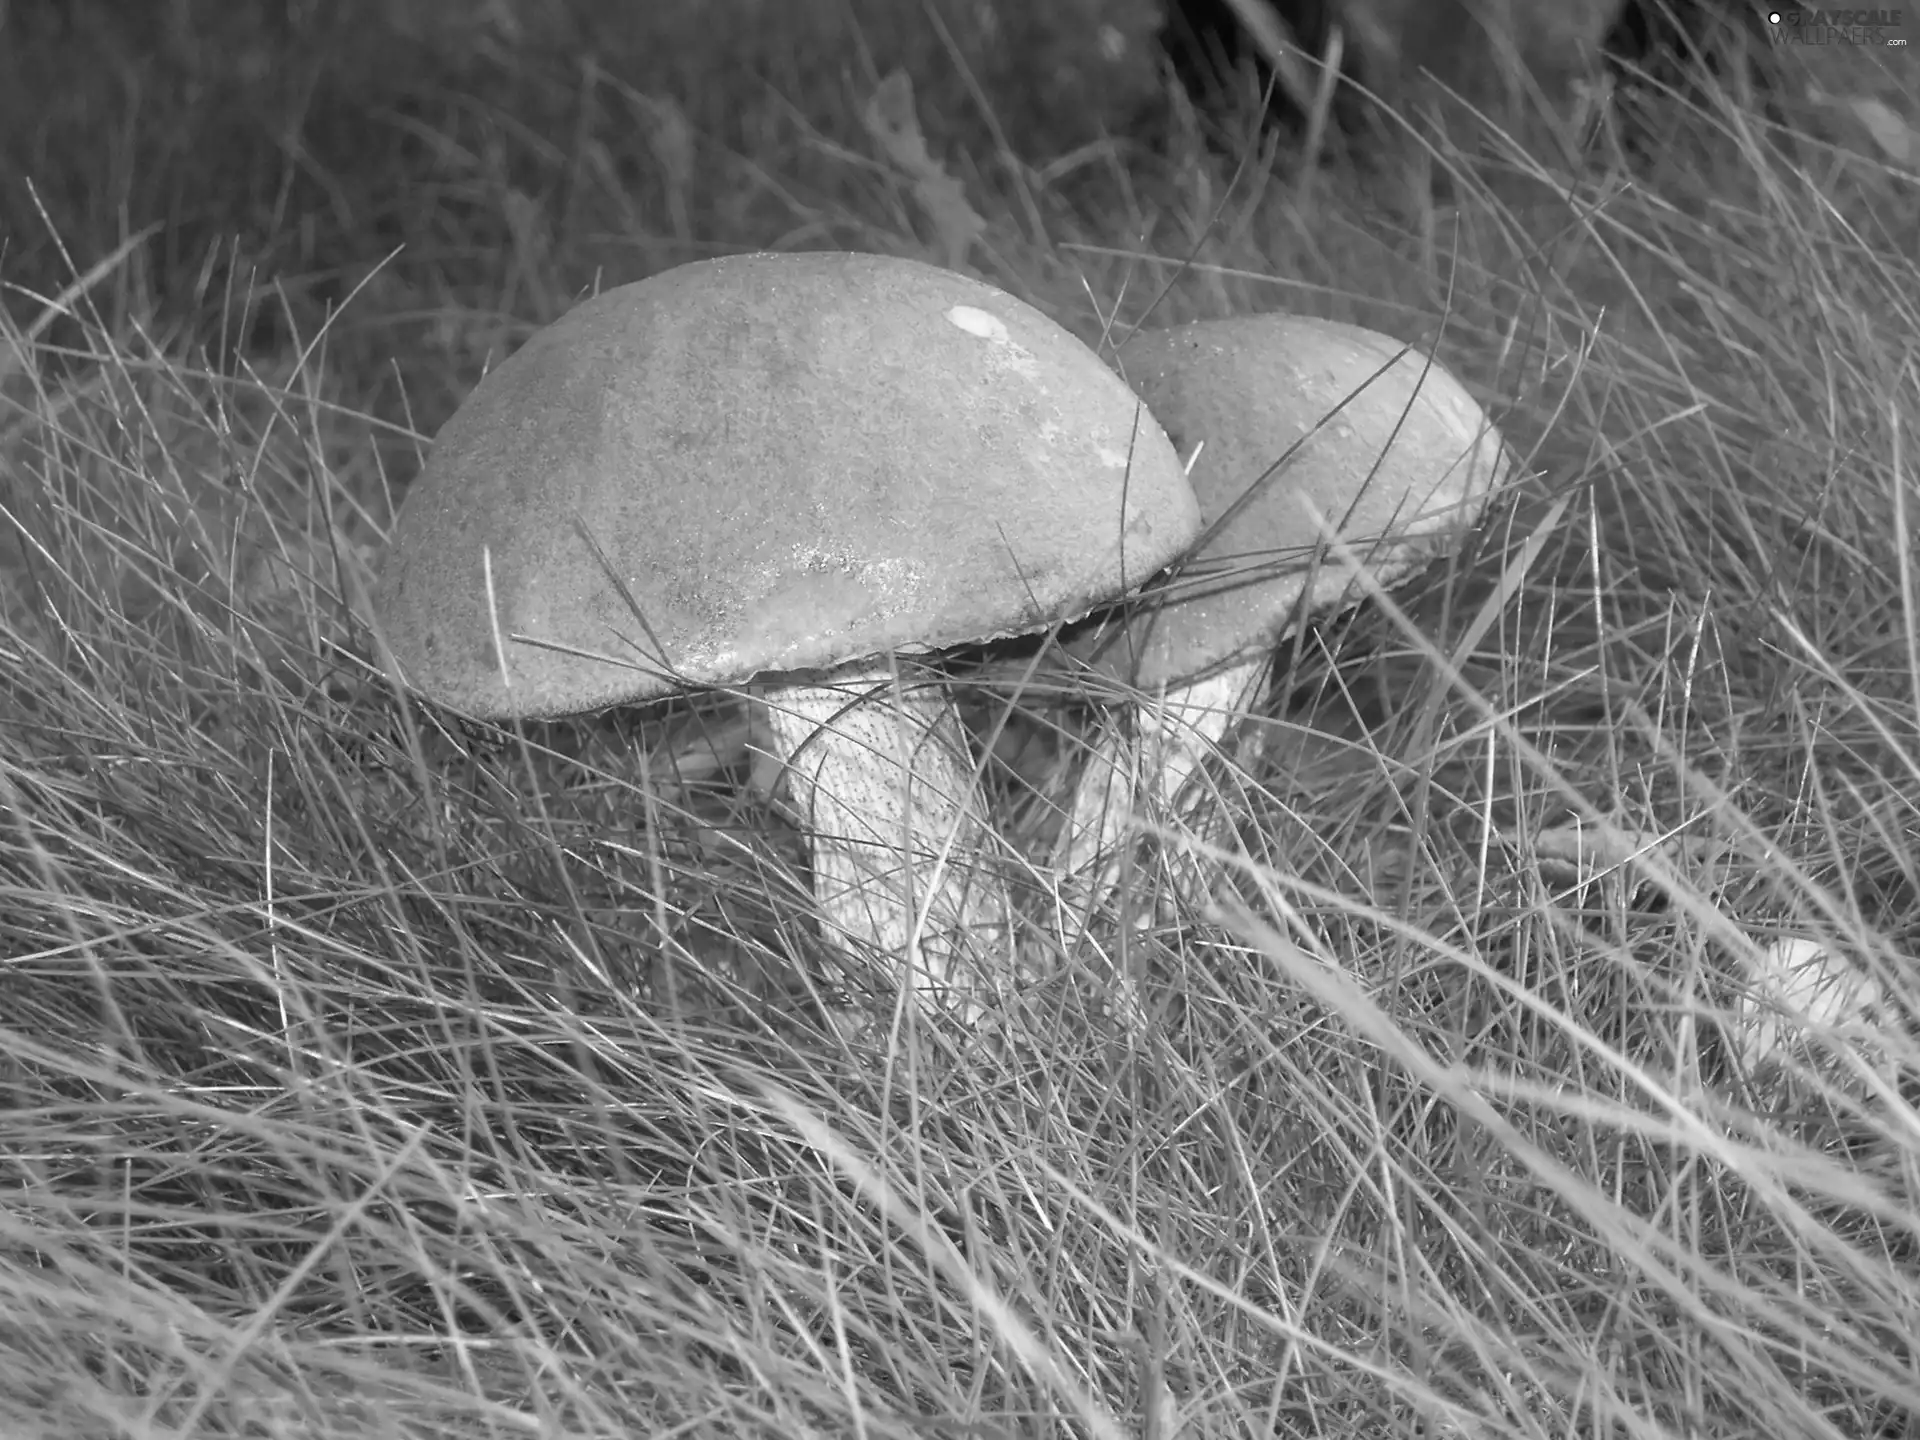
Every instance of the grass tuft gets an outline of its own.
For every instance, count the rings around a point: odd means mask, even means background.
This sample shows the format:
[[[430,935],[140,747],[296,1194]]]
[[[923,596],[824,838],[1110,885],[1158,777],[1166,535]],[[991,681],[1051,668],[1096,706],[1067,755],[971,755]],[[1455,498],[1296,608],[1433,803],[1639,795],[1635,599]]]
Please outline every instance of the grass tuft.
[[[754,24],[731,32],[695,7],[556,7],[542,24],[500,5],[458,45],[347,5],[336,22],[217,30],[194,5],[82,71],[54,22],[21,7],[0,67],[76,78],[30,115],[6,76],[0,472],[0,1432],[12,1437],[863,1435],[1894,1437],[1920,1432],[1920,733],[1920,590],[1914,578],[1920,186],[1845,128],[1846,71],[1756,94],[1734,70],[1631,123],[1672,125],[1669,145],[1604,119],[1578,164],[1512,116],[1409,123],[1395,145],[1304,178],[1207,152],[1180,114],[1143,139],[1090,5],[1044,35],[1012,5],[999,29],[864,4],[771,11],[728,0]],[[1095,344],[1138,324],[1283,305],[1430,343],[1494,410],[1529,471],[1458,558],[1286,643],[1263,711],[1208,773],[1233,827],[1200,834],[1149,815],[1121,907],[1082,933],[1043,862],[1097,697],[1047,643],[973,657],[963,695],[1022,900],[1024,984],[976,1035],[908,1016],[856,1046],[829,1023],[850,985],[819,940],[797,839],[756,784],[743,713],[727,696],[505,731],[437,712],[391,686],[364,618],[384,530],[431,434],[484,365],[581,294],[706,252],[833,245],[942,255],[1034,300]],[[1174,883],[1196,845],[1221,867],[1210,896]],[[1887,53],[1860,92],[1904,104]],[[1079,91],[1037,84],[1077,62]]]

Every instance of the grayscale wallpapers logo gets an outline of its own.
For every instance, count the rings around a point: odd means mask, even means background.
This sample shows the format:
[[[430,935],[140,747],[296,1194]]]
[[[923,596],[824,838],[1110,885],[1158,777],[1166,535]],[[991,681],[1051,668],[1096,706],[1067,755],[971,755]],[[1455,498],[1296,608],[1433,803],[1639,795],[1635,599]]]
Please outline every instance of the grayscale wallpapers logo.
[[[1909,39],[1908,11],[1901,9],[1821,8],[1771,10],[1767,16],[1773,41],[1778,45],[1845,45],[1906,47]]]

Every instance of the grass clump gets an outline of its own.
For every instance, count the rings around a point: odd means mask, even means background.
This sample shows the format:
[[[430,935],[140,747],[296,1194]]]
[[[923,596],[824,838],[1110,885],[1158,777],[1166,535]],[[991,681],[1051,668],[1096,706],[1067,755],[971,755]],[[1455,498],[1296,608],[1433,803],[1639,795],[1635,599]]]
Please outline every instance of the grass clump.
[[[684,91],[608,30],[356,72],[364,31],[260,42],[314,85],[296,178],[213,196],[236,131],[200,132],[207,92],[140,90],[111,65],[43,115],[37,201],[14,190],[0,377],[4,718],[0,728],[0,1431],[10,1436],[1011,1435],[1906,1436],[1920,1424],[1920,1127],[1915,1120],[1920,654],[1913,562],[1920,190],[1788,85],[1767,109],[1730,82],[1689,100],[1678,143],[1630,158],[1603,128],[1579,167],[1504,130],[1420,132],[1392,162],[1295,178],[1026,116],[1020,86],[860,11],[868,62],[769,28],[780,67]],[[1098,340],[1111,325],[1285,305],[1426,340],[1493,405],[1532,474],[1453,564],[1289,643],[1264,713],[1214,777],[1239,823],[1216,895],[1145,928],[1103,921],[1074,941],[1029,864],[1026,945],[1042,975],[976,1036],[905,1021],[875,1050],[839,1040],[816,1001],[836,986],[789,835],[749,785],[739,716],[724,698],[508,732],[401,703],[374,658],[364,596],[399,486],[480,364],[583,291],[702,253],[769,244],[941,250],[910,174],[860,118],[899,53],[930,152],[978,222],[952,257]],[[1080,718],[1045,651],[991,655],[970,701],[1012,854],[1045,855]],[[1781,982],[1782,956],[1816,955],[1860,1005]],[[1166,830],[1136,856],[1134,911],[1153,915]],[[1134,976],[1148,1021],[1128,1029],[1105,1011],[1113,970]],[[83,147],[99,116],[120,116],[121,170]],[[125,230],[72,178],[117,173]],[[677,31],[679,65],[722,62]]]

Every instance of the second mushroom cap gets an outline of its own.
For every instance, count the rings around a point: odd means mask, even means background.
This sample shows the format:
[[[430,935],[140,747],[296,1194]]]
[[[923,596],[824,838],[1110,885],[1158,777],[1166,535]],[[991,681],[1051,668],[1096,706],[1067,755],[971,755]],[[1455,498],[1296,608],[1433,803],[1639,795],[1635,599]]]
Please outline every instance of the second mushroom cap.
[[[1306,317],[1265,313],[1136,332],[1118,352],[1125,376],[1188,457],[1206,532],[1171,586],[1146,590],[1121,616],[1127,625],[1099,627],[1070,644],[1075,653],[1148,692],[1187,681],[1270,647],[1281,636],[1306,588],[1304,612],[1323,611],[1348,596],[1350,582],[1342,566],[1310,564],[1323,539],[1304,500],[1391,586],[1470,526],[1511,465],[1499,435],[1454,376],[1425,355],[1373,330]]]

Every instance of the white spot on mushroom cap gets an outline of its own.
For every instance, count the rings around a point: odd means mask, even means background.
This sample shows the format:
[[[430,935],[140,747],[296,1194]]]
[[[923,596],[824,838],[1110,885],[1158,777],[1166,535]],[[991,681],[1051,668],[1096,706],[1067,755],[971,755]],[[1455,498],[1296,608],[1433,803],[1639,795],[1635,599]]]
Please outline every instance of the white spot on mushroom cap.
[[[988,342],[1000,352],[999,362],[1030,380],[1038,377],[1038,367],[1032,354],[1014,340],[1004,321],[987,311],[969,305],[956,305],[945,311],[945,318],[956,327],[968,334]]]
[[[961,329],[980,338],[1003,342],[1009,339],[1008,331],[1001,320],[990,313],[972,306],[958,305],[947,310],[947,319]]]

